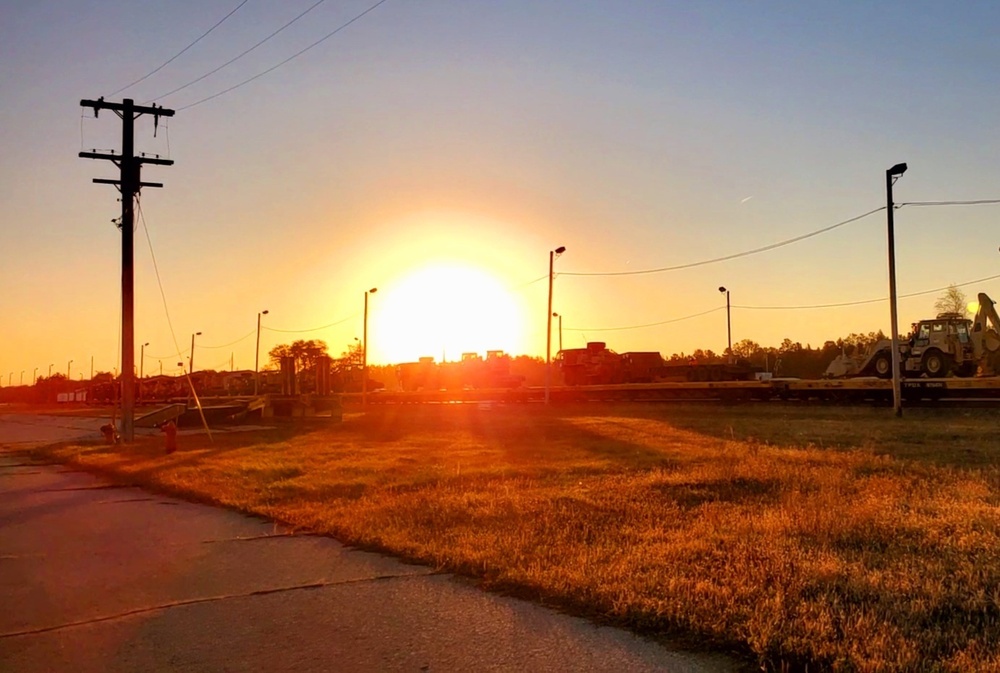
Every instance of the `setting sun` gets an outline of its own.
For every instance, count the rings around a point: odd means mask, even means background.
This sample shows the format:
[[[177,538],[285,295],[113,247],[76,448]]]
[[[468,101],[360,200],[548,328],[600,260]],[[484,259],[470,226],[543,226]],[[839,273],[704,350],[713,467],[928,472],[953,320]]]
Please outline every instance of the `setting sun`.
[[[432,356],[436,359],[460,359],[461,353],[473,351],[484,354],[486,350],[498,349],[520,354],[524,349],[524,310],[519,301],[499,280],[483,270],[454,262],[442,262],[420,268],[379,289],[378,295],[371,299],[369,321],[369,347],[372,360],[379,362],[415,361],[422,356]]]

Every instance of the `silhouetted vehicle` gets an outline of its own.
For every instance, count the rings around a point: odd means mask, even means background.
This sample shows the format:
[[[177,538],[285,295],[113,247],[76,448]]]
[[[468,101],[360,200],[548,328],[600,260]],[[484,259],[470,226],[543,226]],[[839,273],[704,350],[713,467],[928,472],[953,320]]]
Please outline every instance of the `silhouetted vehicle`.
[[[610,385],[628,383],[647,383],[673,381],[729,381],[754,380],[758,369],[744,359],[704,362],[665,362],[659,352],[629,352],[618,354],[608,348],[604,342],[589,342],[584,349],[565,349],[558,354],[556,362],[562,374],[565,385]]]
[[[501,350],[488,350],[485,359],[473,352],[463,353],[461,361],[436,363],[433,357],[421,357],[418,362],[402,363],[396,369],[399,386],[402,391],[482,389],[517,388],[523,384],[524,376],[511,374],[511,358]]]

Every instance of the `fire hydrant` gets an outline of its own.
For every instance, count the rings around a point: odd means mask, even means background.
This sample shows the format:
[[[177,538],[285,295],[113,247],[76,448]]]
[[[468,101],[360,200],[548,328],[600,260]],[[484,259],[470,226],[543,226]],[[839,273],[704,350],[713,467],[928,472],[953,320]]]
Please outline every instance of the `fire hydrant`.
[[[107,444],[112,445],[117,443],[118,439],[118,433],[113,423],[109,423],[101,426],[100,430]]]
[[[172,421],[167,421],[160,426],[160,430],[164,433],[165,437],[166,453],[171,454],[177,450],[176,438],[177,436],[177,425]]]

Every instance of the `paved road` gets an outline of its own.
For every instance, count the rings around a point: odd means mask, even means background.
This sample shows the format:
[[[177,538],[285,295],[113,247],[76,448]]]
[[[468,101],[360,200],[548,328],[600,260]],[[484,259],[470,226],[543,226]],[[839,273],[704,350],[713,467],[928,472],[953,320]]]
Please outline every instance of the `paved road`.
[[[109,421],[105,418],[86,417],[63,415],[50,415],[16,414],[0,414],[0,446],[28,447],[84,438],[101,438],[100,427]]]
[[[352,550],[327,537],[289,534],[270,522],[224,510],[153,495],[136,488],[112,486],[95,477],[60,466],[34,464],[17,454],[0,452],[0,605],[0,671],[386,671],[732,671],[738,666],[726,657],[675,652],[626,632],[559,614],[534,604],[483,592],[461,579],[376,554]]]

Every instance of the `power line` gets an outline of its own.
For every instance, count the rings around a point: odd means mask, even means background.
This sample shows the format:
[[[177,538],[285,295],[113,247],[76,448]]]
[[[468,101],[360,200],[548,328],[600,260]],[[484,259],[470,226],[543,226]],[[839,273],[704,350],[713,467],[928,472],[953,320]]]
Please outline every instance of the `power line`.
[[[186,357],[185,353],[188,353],[190,349],[186,349],[175,354],[161,355],[163,356],[148,354],[144,354],[144,359],[158,360],[171,359],[179,357]]]
[[[645,328],[678,322],[702,316],[722,310],[726,308],[725,306],[720,306],[709,310],[686,316],[647,324],[608,328],[573,328],[563,327],[564,331],[585,332],[597,332],[620,331]]]
[[[983,200],[949,201],[927,201],[905,202],[896,205],[901,206],[952,206],[975,205],[1000,204],[1000,199],[981,199]]]
[[[862,305],[887,301],[888,297],[848,302],[826,304],[791,306],[757,306],[733,305],[732,308],[752,310],[795,310],[829,308]],[[934,289],[899,295],[899,298],[908,298],[941,292],[951,287],[963,287],[993,280],[1000,279],[1000,274]]]
[[[775,249],[819,235],[848,224],[855,222],[886,209],[883,206],[829,226],[789,239],[758,248],[711,259],[673,266],[635,271],[607,272],[561,272],[561,275],[574,276],[626,276],[657,273],[691,268],[748,256]]]
[[[378,0],[378,1],[322,38],[275,65],[235,85],[195,102],[178,109],[185,110],[224,95],[270,73],[312,49],[351,25],[387,1],[388,0]]]
[[[228,347],[245,340],[256,333],[256,328],[245,335],[229,343],[215,346],[199,345],[199,348],[212,349],[216,349]]]
[[[169,328],[178,356],[181,357],[181,350],[170,317],[160,275],[158,269],[149,232],[141,205],[141,199],[137,194],[136,203],[149,248]],[[214,441],[204,413],[200,399],[191,379],[191,372],[183,372],[199,412],[202,422],[210,441]]]
[[[190,81],[183,85],[159,96],[155,97],[150,100],[160,100],[189,87],[220,71],[248,54],[273,38],[327,0],[318,0],[315,3],[297,16],[252,46],[228,61],[195,79]]]
[[[512,290],[520,290],[546,279],[550,277],[546,274],[531,280],[521,283],[510,288]]]
[[[326,325],[307,329],[295,330],[286,330],[273,328],[266,326],[262,326],[261,329],[281,333],[302,333],[318,331],[338,325],[353,319],[356,319],[362,315],[359,312],[348,317]]]
[[[244,0],[203,34],[185,47],[179,52],[159,66],[145,75],[107,95],[107,99],[143,81],[164,68],[199,42],[213,31],[247,3],[249,0]]]
[[[161,278],[147,225],[145,220],[140,197],[136,201],[139,214],[139,218],[142,224],[151,256],[152,263],[157,282],[168,326],[179,358],[182,354],[187,351],[181,351],[179,345],[172,322]]]
[[[887,297],[873,299],[848,302],[825,304],[790,306],[760,306],[732,305],[731,308],[751,310],[796,310],[830,308],[853,306],[888,301]],[[583,332],[596,332],[621,331],[651,327],[678,322],[702,316],[725,309],[724,305],[709,310],[687,316],[646,324],[609,328],[577,328],[563,327],[564,331]],[[993,280],[1000,279],[1000,274],[934,289],[899,295],[900,298],[908,298],[941,292],[951,287],[963,287]]]

